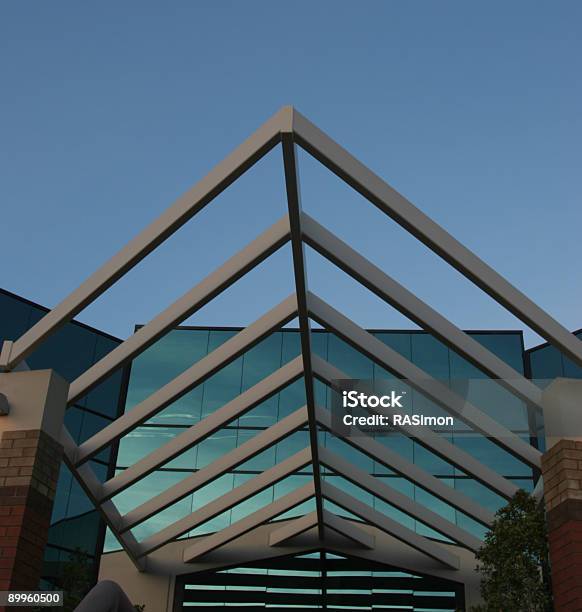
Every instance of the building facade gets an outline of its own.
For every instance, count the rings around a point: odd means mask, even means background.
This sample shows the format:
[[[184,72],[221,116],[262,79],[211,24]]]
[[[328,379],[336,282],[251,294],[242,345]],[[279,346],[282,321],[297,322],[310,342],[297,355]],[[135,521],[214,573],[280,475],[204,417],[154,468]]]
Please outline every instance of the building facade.
[[[182,577],[177,594],[186,604],[263,605],[285,601],[288,605],[322,606],[324,601],[350,606],[401,606],[413,610],[454,610],[462,606],[462,587],[456,583],[421,578],[394,568],[393,572],[325,553],[294,558],[291,568],[284,561],[268,567],[237,568],[200,577]],[[121,472],[253,386],[301,354],[299,331],[287,328],[270,336],[201,385],[124,437],[120,442],[116,470]],[[123,492],[114,501],[122,513],[126,513],[252,439],[305,404],[305,387],[300,379]],[[473,403],[521,437],[537,445],[537,432],[532,429],[527,407],[486,377],[483,373],[431,335],[421,331],[373,330],[373,335],[450,388],[472,381],[486,383],[467,393]],[[131,363],[124,410],[131,409],[241,330],[234,328],[178,328],[166,335]],[[308,444],[308,430],[302,429],[134,528],[136,539],[143,540],[282,461]],[[415,501],[481,538],[486,527],[360,452],[328,431],[321,433],[320,443]],[[435,477],[494,512],[506,501],[471,477],[401,433],[376,438]],[[524,490],[532,491],[538,475],[529,467],[485,437],[457,425],[439,433]],[[313,330],[313,352],[356,380],[392,380],[393,376],[330,332]],[[187,533],[188,538],[219,531],[314,478],[310,469],[286,479]],[[529,368],[521,332],[482,331],[469,334],[523,375]],[[420,534],[440,541],[447,538],[327,469],[323,478]],[[413,413],[440,415],[446,413],[419,394],[413,394]],[[310,500],[281,515],[278,520],[301,516],[315,510],[315,500]],[[317,403],[330,408],[332,390],[320,382],[316,383]],[[358,520],[349,512],[327,501],[326,506],[339,516]],[[105,551],[120,549],[116,539],[109,533]],[[249,571],[255,584],[248,589]]]
[[[48,545],[45,550],[43,585],[49,587],[58,585],[62,578],[63,568],[79,550],[87,556],[89,569],[96,579],[105,533],[105,524],[64,462],[61,466],[49,533]],[[69,382],[122,342],[110,335],[77,322],[70,322],[27,359],[28,368],[36,370],[52,369]],[[85,440],[111,422],[123,407],[121,403],[122,373],[120,372],[70,407],[66,412],[65,423],[77,443]],[[0,341],[16,339],[47,313],[48,309],[0,288]],[[92,467],[103,481],[112,475],[113,467],[113,452],[110,448],[92,461]]]
[[[319,552],[190,576],[181,576],[176,585],[176,608],[295,606],[306,609],[337,605],[345,609],[363,609],[456,610],[464,605],[462,585],[326,552]],[[90,464],[103,482],[126,469],[300,355],[300,333],[294,328],[275,332],[226,367],[120,440],[119,446],[102,451]],[[66,411],[66,424],[79,444],[132,408],[239,332],[240,328],[203,328],[179,327],[160,339],[127,366]],[[252,439],[305,404],[305,387],[299,379],[120,494],[115,501],[121,512],[126,513]],[[59,585],[64,566],[79,549],[87,554],[96,576],[100,555],[120,548],[112,533],[105,534],[104,524],[66,465],[62,464],[45,557],[43,586]],[[308,444],[308,430],[303,428],[134,528],[137,541],[145,539],[285,459]],[[375,337],[451,388],[488,379],[480,370],[428,333],[415,330],[371,330]],[[517,371],[543,386],[558,377],[582,378],[582,370],[547,343],[525,351],[521,331],[471,331],[470,335]],[[120,344],[118,339],[73,321],[26,361],[31,369],[53,368],[69,381]],[[481,538],[485,527],[335,436],[331,431],[320,432],[322,444],[405,495]],[[396,433],[376,439],[448,485],[495,512],[504,503],[504,499],[411,439]],[[494,381],[467,391],[469,400],[535,446],[543,447],[543,423],[520,401],[498,389],[492,398]],[[539,474],[480,434],[456,426],[438,432],[523,489],[532,491]],[[393,376],[332,333],[322,330],[313,330],[313,352],[356,380],[393,380]],[[190,538],[219,531],[313,478],[310,468],[280,482],[184,535]],[[0,294],[0,338],[16,338],[45,314],[47,309],[3,290]],[[422,535],[444,542],[448,538],[327,469],[322,477]],[[419,394],[412,394],[412,413],[439,415],[444,411]],[[280,516],[279,520],[302,516],[316,509],[311,499]],[[317,402],[330,409],[332,390],[321,382],[316,383]],[[359,520],[344,508],[325,502],[338,516]]]

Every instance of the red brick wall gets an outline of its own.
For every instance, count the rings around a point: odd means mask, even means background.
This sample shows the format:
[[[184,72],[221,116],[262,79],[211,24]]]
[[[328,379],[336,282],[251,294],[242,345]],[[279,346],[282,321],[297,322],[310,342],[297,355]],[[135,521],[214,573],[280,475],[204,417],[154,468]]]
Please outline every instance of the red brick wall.
[[[0,441],[0,590],[37,590],[41,574],[44,549],[46,545],[54,497],[63,450],[62,446],[45,433],[39,430],[4,432]]]
[[[556,612],[566,612],[582,611],[582,442],[570,440],[561,440],[542,457],[542,471],[544,478],[544,493],[547,515],[554,604]]]

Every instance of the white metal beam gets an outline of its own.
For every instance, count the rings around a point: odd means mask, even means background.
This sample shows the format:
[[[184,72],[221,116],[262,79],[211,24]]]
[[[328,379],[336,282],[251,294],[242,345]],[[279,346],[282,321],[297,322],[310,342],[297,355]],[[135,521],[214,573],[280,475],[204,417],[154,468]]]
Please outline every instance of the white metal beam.
[[[432,541],[407,528],[352,496],[331,485],[326,481],[322,481],[322,495],[328,500],[375,526],[382,531],[392,536],[445,565],[453,569],[458,569],[460,565],[459,558],[450,552],[443,546]]]
[[[408,360],[399,353],[364,330],[315,295],[310,292],[308,299],[310,315],[320,324],[336,333],[355,348],[386,369],[399,375],[424,395],[434,401],[455,417],[460,419],[510,453],[531,466],[539,469],[541,465],[541,452],[490,417]]]
[[[535,385],[476,340],[456,326],[387,274],[306,214],[303,212],[302,225],[305,242],[393,307],[424,329],[429,331],[484,372],[527,402],[541,407],[541,389]]]
[[[102,500],[113,497],[137,481],[208,437],[233,420],[241,416],[261,403],[274,394],[301,377],[303,370],[302,358],[299,356],[276,371],[211,414],[172,439],[160,448],[150,453],[103,484],[102,491]]]
[[[367,473],[348,462],[326,448],[320,448],[320,461],[334,472],[389,504],[405,513],[452,540],[458,544],[476,552],[482,546],[482,541],[414,500],[386,484],[384,479],[377,478]]]
[[[9,354],[4,354],[0,367],[10,369],[26,358],[51,334],[74,317],[189,220],[260,159],[280,141],[282,131],[289,132],[292,118],[292,107],[283,107],[193,187],[183,195],[158,218],[147,227],[44,317],[11,345]]]
[[[311,482],[288,494],[244,518],[232,524],[228,527],[211,535],[204,537],[200,541],[184,550],[184,562],[191,562],[204,555],[251,531],[258,526],[263,524],[309,499],[315,495],[315,483]]]
[[[69,405],[76,402],[100,382],[128,361],[134,358],[171,329],[198,310],[267,258],[290,239],[289,218],[285,216],[194,287],[87,370],[71,383],[68,398]]]
[[[307,447],[284,461],[265,471],[198,509],[190,514],[154,534],[138,544],[138,555],[143,556],[192,530],[240,503],[298,471],[312,462],[311,448]],[[313,487],[313,483],[309,483],[309,487]]]
[[[494,519],[494,514],[471,499],[427,472],[419,466],[408,460],[398,453],[391,450],[388,445],[382,444],[368,436],[342,436],[340,432],[334,433],[346,443],[363,453],[378,463],[402,476],[431,494],[487,527],[490,527]],[[317,407],[317,420],[325,429],[332,430],[332,415],[326,408]]]
[[[122,517],[119,530],[123,532],[156,514],[204,486],[211,483],[224,474],[234,469],[284,438],[292,434],[307,424],[307,412],[304,406],[288,416],[222,456],[203,468],[194,472],[189,476],[178,482],[161,493],[151,498]]]
[[[403,425],[396,425],[397,429],[446,461],[457,467],[462,471],[469,474],[489,488],[507,499],[511,499],[518,489],[516,485],[475,459],[469,454],[449,442],[443,437],[428,427],[424,427],[421,435],[418,427]],[[340,380],[348,378],[345,374],[327,362],[314,355],[313,362],[314,375],[331,386],[333,380]],[[374,408],[375,413],[386,415],[392,420],[394,410],[387,408]]]
[[[203,382],[263,339],[272,332],[292,320],[297,315],[297,300],[294,294],[293,294],[249,326],[241,331],[137,405],[131,411],[124,414],[80,445],[76,461],[77,465],[89,459],[115,440],[153,416],[196,386]]]
[[[536,304],[425,214],[298,112],[294,109],[292,120],[294,139],[298,144],[405,229],[540,335],[549,341],[577,363],[582,366],[582,342]]]

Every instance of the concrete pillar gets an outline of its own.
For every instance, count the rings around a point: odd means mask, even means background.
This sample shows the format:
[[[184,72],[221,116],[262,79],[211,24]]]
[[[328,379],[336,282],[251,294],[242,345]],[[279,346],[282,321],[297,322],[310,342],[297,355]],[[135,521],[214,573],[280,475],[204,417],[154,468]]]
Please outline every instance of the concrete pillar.
[[[547,451],[542,458],[542,470],[550,552],[552,587],[554,598],[554,608],[556,612],[569,612],[582,609],[582,380],[557,379],[544,393],[544,421]]]
[[[68,384],[51,370],[0,374],[0,394],[6,398],[9,413],[0,416],[0,590],[34,590],[38,589],[50,521],[63,449],[59,441],[63,422],[68,390]]]

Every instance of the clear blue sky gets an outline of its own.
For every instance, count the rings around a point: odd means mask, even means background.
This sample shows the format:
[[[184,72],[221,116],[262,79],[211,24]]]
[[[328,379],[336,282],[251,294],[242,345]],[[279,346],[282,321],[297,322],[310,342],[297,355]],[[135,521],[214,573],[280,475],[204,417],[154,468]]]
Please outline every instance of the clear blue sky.
[[[255,2],[29,2],[24,0],[0,3],[0,189],[2,258],[0,286],[48,306],[53,306],[284,104],[292,104],[572,330],[582,326],[581,238],[582,232],[582,4],[578,1],[540,2],[367,1]],[[80,319],[123,337],[129,335],[135,322],[145,322],[285,212],[280,152],[273,152],[121,283],[81,315]],[[463,328],[516,328],[518,322],[309,158],[302,156],[304,208]],[[292,290],[287,249],[210,307],[193,317],[191,323],[246,324]],[[310,287],[365,326],[408,327],[408,322],[310,254]]]

